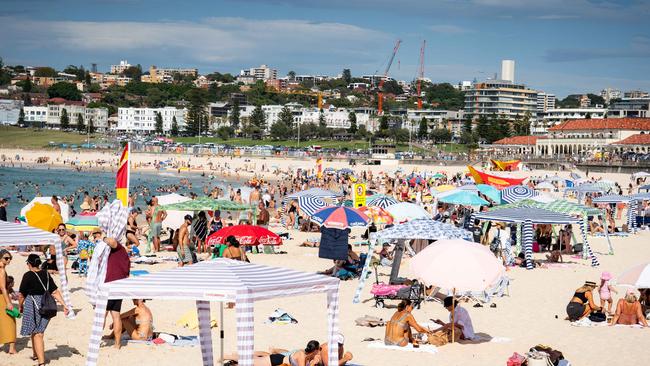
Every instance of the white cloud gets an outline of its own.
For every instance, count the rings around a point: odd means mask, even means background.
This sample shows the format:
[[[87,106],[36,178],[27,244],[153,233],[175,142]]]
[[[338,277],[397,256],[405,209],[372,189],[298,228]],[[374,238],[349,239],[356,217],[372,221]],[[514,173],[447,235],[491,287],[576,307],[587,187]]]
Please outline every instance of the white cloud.
[[[536,16],[533,18],[543,20],[558,20],[575,19],[580,17],[576,15],[569,15],[553,14],[550,14],[546,15]]]
[[[433,25],[428,27],[428,29],[435,33],[450,34],[462,34],[472,32],[469,29],[454,25]]]
[[[205,18],[196,22],[169,21],[149,22],[94,21],[47,21],[0,17],[0,41],[4,49],[39,50],[68,50],[72,52],[101,53],[118,52],[140,55],[153,52],[171,57],[201,64],[248,61],[252,58],[266,57],[258,61],[270,62],[274,60],[291,58],[298,55],[314,57],[321,55],[337,55],[350,58],[367,58],[371,49],[376,49],[393,38],[383,32],[342,23],[323,23],[300,20],[263,20],[219,17]]]

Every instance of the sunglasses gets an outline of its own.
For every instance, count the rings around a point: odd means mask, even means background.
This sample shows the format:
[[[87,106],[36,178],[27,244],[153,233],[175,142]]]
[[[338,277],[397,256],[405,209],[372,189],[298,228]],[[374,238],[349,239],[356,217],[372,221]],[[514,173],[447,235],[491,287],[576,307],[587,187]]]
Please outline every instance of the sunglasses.
[[[8,256],[6,257],[1,258],[8,261],[12,260],[12,257]]]

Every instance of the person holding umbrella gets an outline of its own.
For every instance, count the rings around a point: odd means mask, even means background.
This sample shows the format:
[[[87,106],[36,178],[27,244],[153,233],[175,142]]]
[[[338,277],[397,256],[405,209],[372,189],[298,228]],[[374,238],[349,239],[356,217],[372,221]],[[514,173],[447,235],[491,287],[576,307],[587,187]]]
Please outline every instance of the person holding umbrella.
[[[434,322],[442,326],[442,327],[433,332],[442,331],[446,331],[451,338],[451,330],[453,325],[461,332],[455,332],[455,337],[466,340],[473,340],[476,336],[474,332],[472,321],[467,310],[459,306],[458,301],[449,296],[443,300],[443,306],[450,312],[450,322],[446,323],[437,318]],[[452,313],[454,313],[453,319],[452,317]],[[455,341],[459,339],[454,339]]]

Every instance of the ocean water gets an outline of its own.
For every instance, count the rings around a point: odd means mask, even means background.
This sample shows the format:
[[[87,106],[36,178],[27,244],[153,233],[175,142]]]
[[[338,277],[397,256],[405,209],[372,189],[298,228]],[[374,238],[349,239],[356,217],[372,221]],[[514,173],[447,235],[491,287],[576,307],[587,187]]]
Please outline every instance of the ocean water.
[[[83,192],[88,191],[91,196],[108,194],[110,200],[114,200],[115,173],[110,172],[78,171],[67,169],[16,168],[0,167],[0,197],[9,197],[9,205],[7,209],[8,217],[10,221],[20,213],[20,209],[36,196],[49,196],[53,195],[64,196],[75,195],[75,209],[80,212],[79,207],[83,199]],[[187,196],[191,191],[200,196],[204,195],[204,187],[210,190],[214,187],[224,189],[226,194],[229,185],[235,188],[241,188],[242,184],[224,179],[219,177],[201,176],[200,173],[177,172],[144,173],[131,173],[131,192],[138,192],[136,204],[144,210],[146,206],[145,200],[149,199],[151,195],[162,195],[168,193],[157,191],[161,188],[168,188],[175,185],[180,188],[175,192]],[[192,187],[179,185],[182,178],[188,180]]]

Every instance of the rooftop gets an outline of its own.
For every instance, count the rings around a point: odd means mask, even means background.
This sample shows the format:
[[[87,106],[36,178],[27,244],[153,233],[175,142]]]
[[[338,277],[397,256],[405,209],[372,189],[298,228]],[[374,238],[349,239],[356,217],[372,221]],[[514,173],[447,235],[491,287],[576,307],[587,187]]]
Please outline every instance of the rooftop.
[[[512,137],[508,137],[494,142],[493,144],[500,145],[536,145],[537,139],[543,139],[546,137],[540,136],[516,136]]]
[[[615,145],[650,145],[650,134],[636,134],[626,138],[615,143]]]
[[[549,131],[561,131],[584,130],[639,130],[646,131],[650,130],[650,118],[610,118],[608,119],[584,119],[568,120],[550,128]]]

